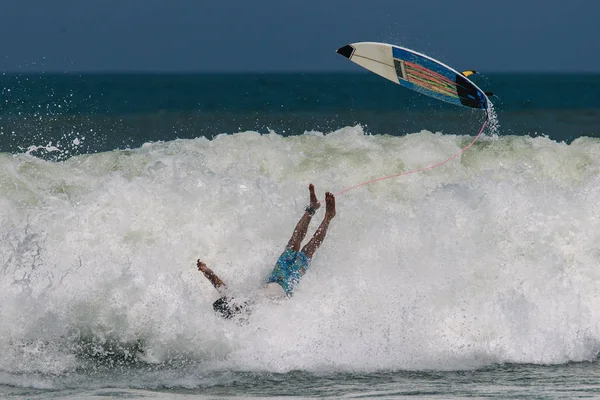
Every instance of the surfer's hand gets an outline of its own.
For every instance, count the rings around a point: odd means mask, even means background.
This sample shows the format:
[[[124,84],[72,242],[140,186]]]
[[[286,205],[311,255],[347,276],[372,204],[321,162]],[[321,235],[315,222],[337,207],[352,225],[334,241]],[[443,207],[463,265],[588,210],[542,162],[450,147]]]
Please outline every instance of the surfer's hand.
[[[197,262],[197,267],[199,271],[204,273],[208,271],[209,271],[209,269],[206,265],[205,263],[198,259]]]
[[[197,260],[197,264],[198,270],[202,272],[206,278],[210,281],[215,288],[218,289],[222,287],[225,287],[225,285],[221,279],[210,269],[201,260]]]

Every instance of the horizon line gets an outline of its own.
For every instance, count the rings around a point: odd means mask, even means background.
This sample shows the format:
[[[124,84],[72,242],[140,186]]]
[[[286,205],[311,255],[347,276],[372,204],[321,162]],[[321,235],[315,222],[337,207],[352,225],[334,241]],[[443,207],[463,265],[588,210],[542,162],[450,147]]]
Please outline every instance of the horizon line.
[[[286,69],[278,70],[174,70],[168,69],[162,70],[142,69],[138,70],[128,69],[121,70],[117,69],[101,70],[92,70],[0,70],[0,76],[13,75],[118,75],[132,75],[134,74],[143,75],[245,75],[282,74],[280,75],[293,74],[334,74],[357,75],[369,75],[374,73],[368,71],[360,71],[331,69],[323,70],[290,70]],[[496,75],[507,74],[547,74],[562,75],[571,74],[594,75],[600,75],[600,70],[596,71],[588,70],[486,70],[482,69],[476,71],[481,74],[492,74]]]

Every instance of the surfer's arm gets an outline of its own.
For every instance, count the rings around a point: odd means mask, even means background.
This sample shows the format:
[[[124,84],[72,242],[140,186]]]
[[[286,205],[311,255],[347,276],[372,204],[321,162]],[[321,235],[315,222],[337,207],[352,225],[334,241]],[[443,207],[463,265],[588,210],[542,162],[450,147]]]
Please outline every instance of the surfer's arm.
[[[215,288],[216,289],[220,291],[220,290],[225,288],[225,284],[224,283],[211,269],[206,266],[206,264],[199,260],[197,260],[197,264],[198,270],[204,274],[204,275],[211,283]]]

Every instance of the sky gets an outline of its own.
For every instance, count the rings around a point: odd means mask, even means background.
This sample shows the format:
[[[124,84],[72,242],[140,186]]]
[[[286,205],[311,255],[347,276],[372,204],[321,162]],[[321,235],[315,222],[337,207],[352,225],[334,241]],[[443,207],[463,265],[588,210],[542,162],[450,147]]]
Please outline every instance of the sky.
[[[0,71],[9,72],[170,71],[187,72],[360,71],[360,67],[334,53],[336,49],[351,42],[376,41],[400,45],[424,53],[458,69],[473,69],[490,72],[600,72],[600,0],[415,0],[61,0],[2,0],[0,15]]]

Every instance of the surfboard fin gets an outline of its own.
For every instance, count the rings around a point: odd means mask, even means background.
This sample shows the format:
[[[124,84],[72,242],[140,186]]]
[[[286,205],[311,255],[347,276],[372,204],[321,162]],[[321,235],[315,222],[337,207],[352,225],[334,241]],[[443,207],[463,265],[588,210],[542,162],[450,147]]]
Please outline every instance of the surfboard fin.
[[[491,92],[484,92],[486,96],[490,97],[495,96],[495,93]]]
[[[467,77],[471,75],[477,74],[477,71],[473,70],[466,70],[462,72],[462,75],[466,77]]]

